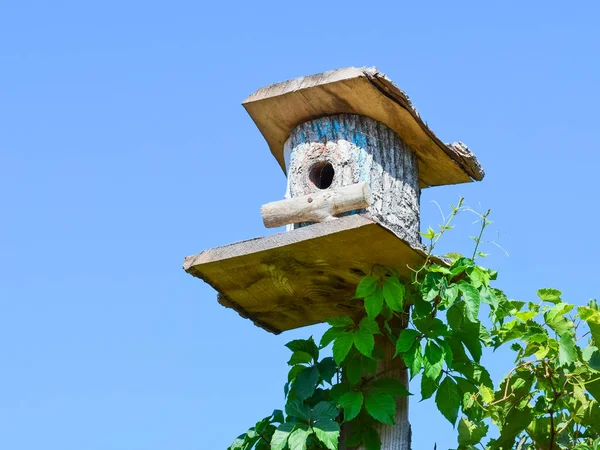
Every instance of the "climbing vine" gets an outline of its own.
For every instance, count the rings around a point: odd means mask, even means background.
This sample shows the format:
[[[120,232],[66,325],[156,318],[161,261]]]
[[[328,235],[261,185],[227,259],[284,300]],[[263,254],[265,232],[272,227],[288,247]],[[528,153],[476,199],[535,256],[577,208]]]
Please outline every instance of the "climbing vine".
[[[407,367],[411,379],[421,373],[421,387],[410,387],[424,399],[432,399],[443,416],[457,428],[457,449],[559,449],[600,450],[600,308],[596,301],[577,307],[564,301],[559,290],[546,288],[538,290],[536,298],[529,302],[509,299],[495,284],[498,273],[478,264],[483,233],[489,222],[489,212],[480,216],[481,230],[475,238],[474,253],[468,257],[452,254],[443,259],[433,257],[434,247],[444,233],[452,228],[452,219],[464,209],[461,201],[437,232],[431,228],[421,235],[428,241],[428,255],[422,267],[413,268],[411,280],[403,280],[395,269],[378,266],[358,284],[353,300],[363,306],[361,314],[351,317],[336,317],[328,320],[329,327],[318,344],[311,338],[292,341],[285,345],[291,352],[284,410],[276,410],[236,439],[227,450],[305,450],[351,448],[361,445],[367,450],[381,450],[378,426],[394,424],[397,398],[412,395],[403,383],[378,371],[384,345],[393,344],[396,357]],[[481,360],[484,351],[492,351],[508,345],[515,355],[514,365],[503,379],[495,385]],[[349,430],[340,442],[341,424]],[[321,356],[331,346],[332,356]]]

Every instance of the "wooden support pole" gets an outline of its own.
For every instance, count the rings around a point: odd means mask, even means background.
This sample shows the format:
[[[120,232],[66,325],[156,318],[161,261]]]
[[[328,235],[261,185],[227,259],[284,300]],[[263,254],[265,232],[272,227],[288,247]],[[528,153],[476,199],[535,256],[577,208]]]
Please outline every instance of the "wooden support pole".
[[[381,450],[411,450],[411,429],[409,421],[409,397],[397,397],[396,402],[396,414],[394,418],[395,425],[389,425],[381,424],[376,427],[381,440]],[[377,336],[376,341],[383,351],[383,359],[378,362],[377,370],[378,378],[391,378],[401,381],[408,390],[409,387],[409,380],[408,371],[402,359],[398,357],[394,358],[396,349],[394,344],[390,342],[388,338],[383,336]],[[348,424],[343,424],[340,442],[340,450],[365,450],[365,445],[360,445],[357,447],[347,448],[344,444],[344,440],[350,435],[351,431]]]
[[[397,408],[395,418],[395,425],[381,425],[377,427],[380,435],[382,446],[382,450],[411,450],[411,431],[408,414],[409,412],[409,397],[398,397],[396,401]],[[408,371],[402,359],[398,357],[394,358],[396,348],[387,338],[382,344],[384,355],[384,359],[378,363],[378,372],[385,378],[392,378],[400,381],[409,389],[409,382]],[[363,446],[358,448],[362,450]]]
[[[267,204],[262,206],[261,211],[264,224],[268,229],[294,223],[311,222],[324,222],[332,220],[339,214],[368,207],[370,202],[370,189],[368,183],[364,182],[337,188],[332,188],[313,193],[309,195],[296,197]]]

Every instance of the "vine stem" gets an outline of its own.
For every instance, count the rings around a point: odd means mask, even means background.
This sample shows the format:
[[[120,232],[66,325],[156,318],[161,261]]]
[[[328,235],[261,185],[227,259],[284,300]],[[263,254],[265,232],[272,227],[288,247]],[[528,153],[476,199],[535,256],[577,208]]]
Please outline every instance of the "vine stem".
[[[418,270],[413,270],[415,273],[415,283],[419,282],[418,281],[418,276],[420,272],[426,268],[430,260],[434,250],[435,246],[446,230],[450,229],[450,225],[454,219],[461,210],[462,206],[464,202],[464,198],[460,198],[458,205],[456,207],[452,207],[452,212],[443,226],[442,225],[440,233],[436,234],[431,238],[429,246],[427,252],[426,260]]]
[[[476,258],[478,249],[485,229],[487,225],[491,224],[490,223],[487,219],[487,218],[491,212],[490,208],[486,213],[481,216],[480,216],[482,220],[482,224],[481,229],[479,235],[475,240],[476,244],[474,249],[472,258],[470,258],[474,260]]]

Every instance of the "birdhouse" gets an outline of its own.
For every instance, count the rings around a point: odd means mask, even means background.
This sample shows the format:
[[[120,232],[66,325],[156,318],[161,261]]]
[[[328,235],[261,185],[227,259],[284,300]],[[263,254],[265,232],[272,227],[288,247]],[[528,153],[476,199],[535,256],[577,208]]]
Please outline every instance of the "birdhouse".
[[[420,242],[420,193],[422,188],[482,180],[484,173],[476,158],[463,143],[444,144],[424,123],[406,95],[375,68],[345,68],[272,85],[259,89],[242,103],[264,137],[271,151],[288,178],[285,199],[262,206],[263,223],[269,228],[287,225],[287,231],[264,237],[207,250],[185,259],[184,269],[217,289],[219,302],[267,330],[275,333],[324,321],[330,317],[351,315],[362,306],[351,300],[358,282],[378,264],[393,267],[405,278],[424,261],[425,252]]]

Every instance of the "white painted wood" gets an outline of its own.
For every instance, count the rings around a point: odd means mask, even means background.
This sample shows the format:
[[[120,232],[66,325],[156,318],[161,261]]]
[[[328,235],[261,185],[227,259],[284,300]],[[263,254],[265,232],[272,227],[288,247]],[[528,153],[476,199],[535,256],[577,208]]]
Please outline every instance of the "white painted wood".
[[[368,183],[363,182],[335,189],[322,190],[309,195],[296,197],[267,204],[262,206],[261,213],[265,227],[272,228],[299,222],[323,222],[333,220],[340,214],[369,207],[370,191]]]

